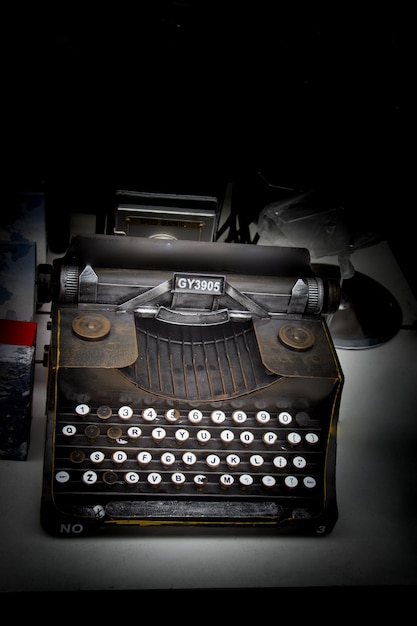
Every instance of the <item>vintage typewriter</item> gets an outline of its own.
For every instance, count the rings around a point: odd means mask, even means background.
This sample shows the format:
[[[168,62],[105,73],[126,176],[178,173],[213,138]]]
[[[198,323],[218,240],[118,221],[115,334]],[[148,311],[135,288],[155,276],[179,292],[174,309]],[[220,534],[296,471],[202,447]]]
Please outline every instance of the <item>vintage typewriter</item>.
[[[334,528],[338,515],[335,484],[336,430],[343,383],[343,376],[325,319],[340,306],[339,285],[313,275],[308,249],[203,241],[192,241],[109,235],[75,235],[63,257],[55,260],[52,267],[51,341],[48,359],[47,424],[41,516],[42,527],[54,536],[69,537],[99,533],[109,530],[156,525],[199,527],[272,528],[282,534],[326,535]]]

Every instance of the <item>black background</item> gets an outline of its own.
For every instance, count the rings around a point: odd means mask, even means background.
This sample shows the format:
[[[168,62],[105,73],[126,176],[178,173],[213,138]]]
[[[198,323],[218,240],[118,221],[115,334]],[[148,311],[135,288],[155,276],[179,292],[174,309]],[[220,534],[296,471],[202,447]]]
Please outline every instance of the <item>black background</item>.
[[[2,134],[1,148],[4,200],[1,220],[7,219],[8,205],[17,190],[45,190],[48,222],[55,238],[70,212],[96,212],[98,216],[111,212],[117,188],[224,194],[226,182],[233,182],[240,215],[255,220],[268,197],[256,174],[261,170],[274,184],[305,189],[324,189],[331,199],[349,207],[359,228],[371,225],[386,236],[412,288],[416,290],[413,222],[415,208],[412,169],[414,145],[410,109],[412,51],[411,12],[396,1],[363,8],[366,3],[297,3],[146,0],[126,9],[122,3],[96,3],[86,10],[87,3],[15,3],[1,14]],[[387,591],[371,587],[357,590],[377,602]]]
[[[411,164],[413,145],[409,116],[412,46],[408,30],[412,16],[397,2],[367,9],[347,3],[330,6],[297,3],[184,2],[149,0],[128,8],[119,3],[86,8],[82,4],[64,3],[46,8],[15,5],[2,19],[3,111],[3,167],[6,190],[42,188],[46,193],[49,229],[58,231],[69,211],[109,214],[113,206],[116,188],[216,194],[222,200],[227,182],[234,182],[234,200],[242,220],[255,221],[265,203],[274,199],[260,182],[258,171],[275,185],[321,190],[337,204],[346,205],[359,226],[385,233],[410,283],[414,286],[413,238],[409,223],[413,213]]]

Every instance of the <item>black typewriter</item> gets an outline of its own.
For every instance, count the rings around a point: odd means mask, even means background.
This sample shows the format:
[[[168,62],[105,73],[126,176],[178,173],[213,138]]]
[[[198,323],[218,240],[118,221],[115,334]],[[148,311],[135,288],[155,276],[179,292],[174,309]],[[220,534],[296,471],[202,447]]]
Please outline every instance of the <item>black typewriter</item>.
[[[307,249],[201,241],[169,240],[113,235],[74,236],[65,255],[54,261],[52,272],[51,341],[48,359],[47,424],[41,516],[42,527],[53,536],[68,537],[101,533],[106,530],[155,525],[271,528],[282,534],[326,535],[333,529],[338,517],[335,483],[337,421],[343,383],[343,376],[326,322],[326,315],[337,310],[340,300],[339,285],[314,275]]]

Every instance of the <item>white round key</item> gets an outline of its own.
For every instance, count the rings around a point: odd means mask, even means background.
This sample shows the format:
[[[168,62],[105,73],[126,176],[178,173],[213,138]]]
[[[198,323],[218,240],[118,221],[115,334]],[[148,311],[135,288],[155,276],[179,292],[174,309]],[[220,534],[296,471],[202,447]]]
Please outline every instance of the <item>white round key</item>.
[[[305,487],[310,488],[314,488],[316,485],[316,481],[313,477],[309,476],[307,476],[303,478],[303,483]]]
[[[135,472],[127,472],[124,477],[125,482],[130,485],[137,484],[139,481],[139,475]]]
[[[188,421],[193,424],[197,424],[201,422],[203,419],[203,415],[201,411],[196,409],[189,411],[188,416]]]
[[[130,420],[133,415],[133,409],[129,406],[123,406],[119,408],[118,412],[118,416],[123,420]]]
[[[150,407],[145,409],[142,412],[142,417],[145,421],[150,422],[154,421],[157,417],[157,413],[155,409]]]

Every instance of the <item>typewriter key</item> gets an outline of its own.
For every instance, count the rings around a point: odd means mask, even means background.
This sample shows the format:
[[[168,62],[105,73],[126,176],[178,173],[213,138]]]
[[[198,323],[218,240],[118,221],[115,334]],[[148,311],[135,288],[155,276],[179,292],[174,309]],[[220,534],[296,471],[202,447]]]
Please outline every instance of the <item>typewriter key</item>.
[[[206,475],[202,474],[196,474],[193,479],[194,483],[196,486],[198,491],[203,491],[205,487],[208,482],[208,478]]]
[[[254,440],[254,434],[250,431],[242,431],[240,435],[240,440],[243,445],[246,446],[250,445]]]
[[[109,419],[112,415],[112,411],[111,407],[104,405],[103,406],[99,406],[97,409],[97,417],[101,419],[105,420]]]
[[[73,463],[77,464],[82,463],[85,459],[85,454],[82,450],[76,449],[77,450],[73,450],[70,454],[70,459]]]
[[[75,435],[77,431],[76,427],[74,425],[68,424],[62,428],[62,433],[67,437],[71,437]]]
[[[203,429],[199,431],[198,431],[196,436],[197,440],[200,445],[205,445],[211,438],[211,433],[207,430]]]
[[[152,459],[152,455],[149,452],[145,451],[140,451],[137,456],[137,460],[139,465],[144,467],[150,463]]]
[[[222,474],[219,479],[219,483],[221,488],[223,489],[227,489],[231,487],[234,483],[234,478],[232,475],[228,474]]]
[[[206,457],[206,463],[210,469],[215,469],[220,466],[221,461],[220,457],[215,454],[211,454]]]
[[[121,450],[117,450],[113,452],[112,457],[113,462],[117,465],[122,465],[127,459],[128,458],[126,452],[125,452]]]
[[[176,460],[175,455],[169,452],[166,452],[162,454],[161,458],[161,462],[164,467],[169,467],[173,465]]]
[[[162,481],[162,475],[156,472],[151,472],[147,477],[148,482],[152,487],[157,488],[160,484]]]
[[[129,438],[130,439],[134,441],[139,438],[142,434],[142,430],[138,427],[134,426],[128,429],[127,434]]]
[[[178,489],[185,483],[186,479],[185,475],[183,473],[179,472],[175,472],[175,473],[171,475],[171,481],[176,488]]]
[[[159,443],[163,441],[167,434],[166,430],[164,428],[158,427],[153,429],[151,435],[153,440],[157,443]]]
[[[239,482],[242,489],[246,489],[252,485],[254,481],[252,476],[248,474],[244,474],[239,476]]]
[[[103,482],[110,486],[114,485],[118,480],[118,474],[112,471],[105,471],[103,475]]]
[[[180,413],[178,409],[168,409],[165,413],[165,417],[168,422],[174,422],[178,421],[180,417]]]
[[[240,457],[236,454],[228,454],[226,458],[226,462],[229,467],[234,468],[232,467],[236,467],[240,464],[241,460]]]
[[[192,452],[185,452],[182,456],[182,460],[185,466],[189,468],[194,465],[197,461],[197,456]]]
[[[276,478],[270,475],[264,475],[261,480],[262,484],[265,488],[269,489],[275,486],[276,484]]]
[[[85,435],[88,439],[93,440],[97,438],[100,434],[100,428],[96,425],[92,424],[85,426],[84,433]]]
[[[90,455],[90,461],[96,465],[100,465],[105,459],[105,456],[103,452],[99,450],[95,450],[97,451],[93,451]]]
[[[112,426],[108,428],[106,432],[107,436],[110,440],[116,440],[121,438],[123,434],[123,432],[121,428],[117,426]]]
[[[271,446],[275,444],[278,438],[277,434],[272,431],[268,431],[270,432],[265,432],[262,437],[264,444],[268,446]]]
[[[139,475],[136,472],[130,471],[124,475],[124,479],[127,484],[130,485],[134,485],[138,483],[140,478],[139,479]]]
[[[84,472],[82,476],[82,481],[87,485],[91,485],[96,483],[98,479],[98,476],[96,472],[89,470],[85,472]]]

